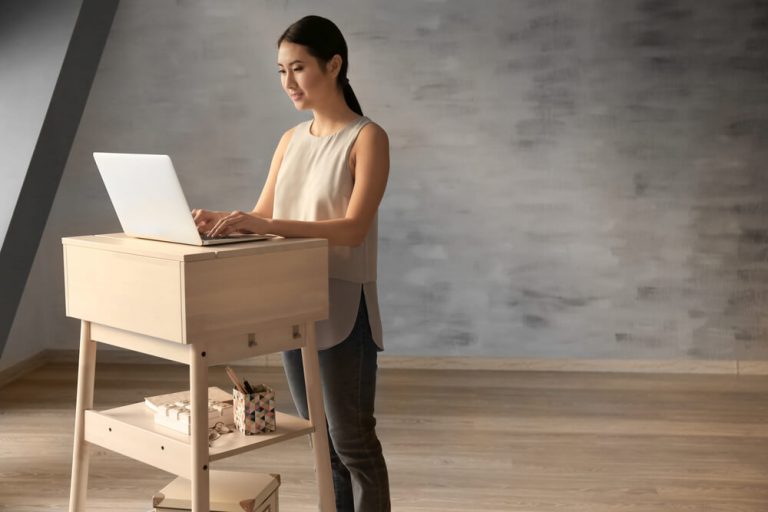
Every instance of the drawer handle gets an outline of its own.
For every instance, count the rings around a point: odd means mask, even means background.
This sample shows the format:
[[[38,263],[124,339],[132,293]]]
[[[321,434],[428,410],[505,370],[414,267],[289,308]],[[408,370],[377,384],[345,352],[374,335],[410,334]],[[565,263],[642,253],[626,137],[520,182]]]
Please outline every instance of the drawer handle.
[[[301,336],[300,329],[299,325],[293,325],[293,331],[292,336],[293,334],[293,339],[299,339]]]
[[[248,333],[248,347],[253,347],[258,345],[258,344],[255,338],[255,333]]]

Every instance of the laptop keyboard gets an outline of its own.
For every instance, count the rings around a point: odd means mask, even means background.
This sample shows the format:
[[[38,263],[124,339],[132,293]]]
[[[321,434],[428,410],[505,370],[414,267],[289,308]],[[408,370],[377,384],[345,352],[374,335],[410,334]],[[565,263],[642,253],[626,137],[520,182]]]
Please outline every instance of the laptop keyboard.
[[[253,237],[257,237],[262,236],[257,234],[241,233],[232,233],[228,235],[224,235],[210,236],[206,234],[200,233],[200,236],[203,241],[209,240],[228,239],[246,238]]]

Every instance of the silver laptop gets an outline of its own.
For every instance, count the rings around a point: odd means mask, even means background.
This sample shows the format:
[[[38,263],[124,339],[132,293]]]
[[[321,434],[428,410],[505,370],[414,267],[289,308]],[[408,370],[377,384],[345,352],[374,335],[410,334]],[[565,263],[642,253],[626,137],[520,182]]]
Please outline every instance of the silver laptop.
[[[124,232],[127,236],[202,246],[269,239],[274,237],[267,235],[235,234],[224,237],[210,238],[199,234],[169,155],[110,153],[95,152],[94,158]]]

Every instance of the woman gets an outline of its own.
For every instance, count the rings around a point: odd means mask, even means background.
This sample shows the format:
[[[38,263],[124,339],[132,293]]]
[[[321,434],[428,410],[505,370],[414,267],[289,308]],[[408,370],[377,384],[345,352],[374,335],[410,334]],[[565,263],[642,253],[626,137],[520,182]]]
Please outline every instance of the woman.
[[[193,210],[198,230],[211,236],[222,236],[233,232],[268,233],[289,237],[317,237],[329,240],[329,320],[317,323],[317,340],[324,400],[329,430],[332,469],[337,511],[390,511],[388,475],[380,444],[375,432],[374,401],[378,350],[383,350],[376,284],[377,230],[377,210],[385,190],[389,171],[389,148],[387,132],[364,116],[347,78],[348,60],[345,40],[336,25],[321,16],[307,16],[290,26],[278,40],[278,66],[283,88],[298,110],[312,110],[313,119],[289,129],[278,143],[262,193],[252,212],[220,212]],[[283,361],[291,392],[299,413],[306,419],[308,415],[300,349],[283,353]]]

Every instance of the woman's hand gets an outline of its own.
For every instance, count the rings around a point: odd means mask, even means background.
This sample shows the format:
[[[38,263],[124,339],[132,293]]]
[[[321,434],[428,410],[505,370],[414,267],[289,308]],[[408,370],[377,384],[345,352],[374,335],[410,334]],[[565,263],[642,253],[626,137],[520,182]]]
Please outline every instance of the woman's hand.
[[[225,212],[214,211],[202,209],[193,209],[191,213],[199,233],[205,234],[222,218],[229,214]]]
[[[213,228],[209,231],[208,235],[212,237],[219,236],[225,236],[234,233],[261,234],[267,234],[268,230],[269,220],[258,216],[240,211],[234,211],[218,219]]]

